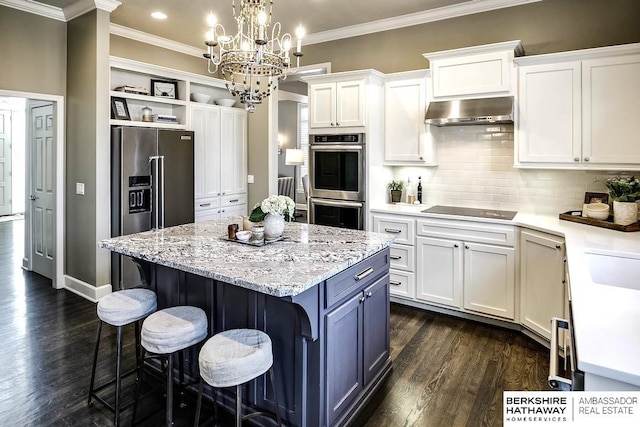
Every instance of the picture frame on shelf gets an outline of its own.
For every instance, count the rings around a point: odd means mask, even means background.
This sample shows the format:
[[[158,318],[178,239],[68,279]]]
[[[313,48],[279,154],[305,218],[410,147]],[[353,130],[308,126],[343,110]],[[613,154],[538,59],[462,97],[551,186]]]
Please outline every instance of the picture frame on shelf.
[[[131,120],[126,98],[117,97],[111,97],[112,118],[118,120]]]
[[[151,79],[151,95],[155,97],[159,97],[171,99],[178,99],[178,85],[176,81],[153,79]]]
[[[584,204],[595,203],[601,203],[608,204],[609,202],[609,197],[608,193],[600,192],[585,192]]]

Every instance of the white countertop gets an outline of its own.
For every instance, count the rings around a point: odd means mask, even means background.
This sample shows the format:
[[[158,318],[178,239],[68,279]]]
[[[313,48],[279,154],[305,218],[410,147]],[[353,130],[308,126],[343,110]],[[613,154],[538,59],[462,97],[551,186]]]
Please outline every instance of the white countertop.
[[[398,204],[377,206],[371,209],[374,212],[391,213],[429,217],[444,217],[459,220],[507,223],[565,237],[568,267],[578,361],[578,368],[583,371],[640,386],[640,290],[636,290],[596,283],[592,279],[585,253],[590,252],[635,258],[640,258],[640,232],[623,232],[560,220],[558,216],[543,215],[528,213],[518,213],[514,219],[509,221],[456,216],[426,214],[421,212],[429,205],[417,205]],[[629,271],[620,274],[631,274]]]

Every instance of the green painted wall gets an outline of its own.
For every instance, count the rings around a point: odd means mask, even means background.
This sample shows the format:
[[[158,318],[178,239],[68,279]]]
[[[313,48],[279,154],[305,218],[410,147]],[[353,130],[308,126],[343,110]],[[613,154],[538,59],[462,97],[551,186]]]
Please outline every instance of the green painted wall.
[[[0,52],[2,52],[2,65],[0,69],[0,89],[56,95],[65,95],[66,89],[66,46],[67,40],[66,23],[6,7],[0,5]]]
[[[428,61],[421,55],[425,53],[512,40],[521,40],[526,54],[531,55],[636,42],[640,42],[640,0],[545,0],[540,2],[389,31],[303,47],[304,53],[303,64],[332,62],[332,72],[373,68],[385,73],[428,68]]]

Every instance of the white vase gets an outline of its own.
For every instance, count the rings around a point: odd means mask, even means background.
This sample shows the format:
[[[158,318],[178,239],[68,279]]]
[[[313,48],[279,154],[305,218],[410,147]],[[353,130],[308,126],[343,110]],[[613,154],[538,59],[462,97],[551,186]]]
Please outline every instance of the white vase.
[[[613,209],[614,223],[621,225],[628,225],[638,221],[638,205],[634,202],[620,202],[614,200],[613,205]]]
[[[281,236],[284,230],[285,222],[283,215],[267,214],[263,221],[264,231],[264,235],[265,239],[275,239]]]

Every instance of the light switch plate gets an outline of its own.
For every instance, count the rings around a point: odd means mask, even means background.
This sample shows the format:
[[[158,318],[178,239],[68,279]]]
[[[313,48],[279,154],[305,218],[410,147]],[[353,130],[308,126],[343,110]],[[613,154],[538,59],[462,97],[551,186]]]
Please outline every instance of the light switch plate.
[[[76,183],[76,194],[80,195],[84,195],[85,193],[85,184],[83,183]]]
[[[254,175],[248,175],[247,180],[248,184],[253,184],[254,182]]]

